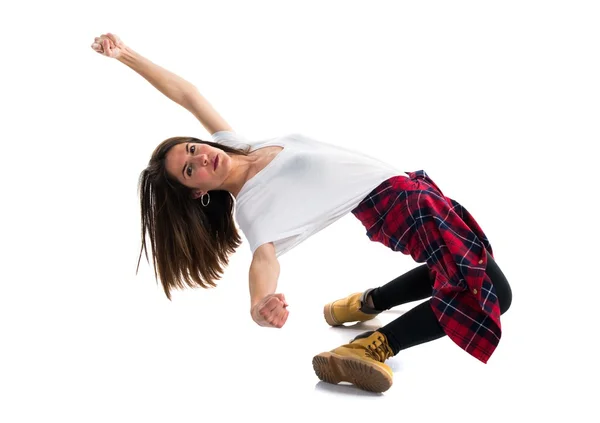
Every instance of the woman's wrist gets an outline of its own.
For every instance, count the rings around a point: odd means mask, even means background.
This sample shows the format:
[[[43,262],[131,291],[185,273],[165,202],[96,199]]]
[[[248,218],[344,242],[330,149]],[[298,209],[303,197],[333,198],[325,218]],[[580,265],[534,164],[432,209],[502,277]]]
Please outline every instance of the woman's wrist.
[[[138,58],[139,60],[139,55],[132,49],[129,47],[125,45],[119,47],[121,51],[119,57],[116,59],[122,63],[131,67]]]

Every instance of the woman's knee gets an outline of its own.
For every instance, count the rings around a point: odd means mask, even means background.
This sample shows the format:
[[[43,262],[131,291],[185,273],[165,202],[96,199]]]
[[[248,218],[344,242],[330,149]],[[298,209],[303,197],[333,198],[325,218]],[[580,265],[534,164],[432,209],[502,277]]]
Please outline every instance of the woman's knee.
[[[491,255],[488,252],[488,263],[486,268],[486,272],[490,278],[492,283],[494,286],[499,303],[501,314],[504,314],[510,307],[512,303],[512,290],[507,279]]]
[[[510,286],[506,280],[505,279],[504,289],[503,289],[501,294],[498,294],[498,289],[496,289],[499,301],[500,308],[501,314],[504,314],[510,307],[512,303],[512,291]]]

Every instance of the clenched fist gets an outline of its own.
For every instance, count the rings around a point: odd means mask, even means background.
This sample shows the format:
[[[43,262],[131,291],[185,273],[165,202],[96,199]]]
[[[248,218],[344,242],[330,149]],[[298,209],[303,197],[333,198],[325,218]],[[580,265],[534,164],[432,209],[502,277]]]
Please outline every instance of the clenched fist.
[[[108,57],[118,59],[120,56],[125,46],[125,44],[120,40],[118,36],[108,33],[95,38],[94,42],[91,46],[93,50]]]
[[[254,321],[261,326],[280,328],[284,325],[290,312],[286,309],[288,305],[283,294],[272,294],[267,296],[253,307],[251,310],[251,314]]]

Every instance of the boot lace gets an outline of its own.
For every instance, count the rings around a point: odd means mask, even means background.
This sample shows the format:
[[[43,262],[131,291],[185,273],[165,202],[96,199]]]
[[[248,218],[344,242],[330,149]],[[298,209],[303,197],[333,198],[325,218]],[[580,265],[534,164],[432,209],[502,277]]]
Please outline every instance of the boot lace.
[[[380,335],[377,339],[367,346],[366,353],[367,356],[378,361],[383,362],[387,359],[393,356],[393,352],[391,348],[387,342],[386,343]]]

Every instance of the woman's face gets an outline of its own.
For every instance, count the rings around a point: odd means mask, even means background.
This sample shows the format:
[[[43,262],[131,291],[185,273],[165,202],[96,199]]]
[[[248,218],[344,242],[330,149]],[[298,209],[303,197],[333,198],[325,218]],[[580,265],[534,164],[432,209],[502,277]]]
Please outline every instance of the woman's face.
[[[231,158],[222,150],[210,146],[206,144],[189,142],[178,144],[171,148],[165,157],[166,169],[169,174],[184,185],[198,192],[200,195],[211,190],[219,189],[228,175],[231,164]]]

